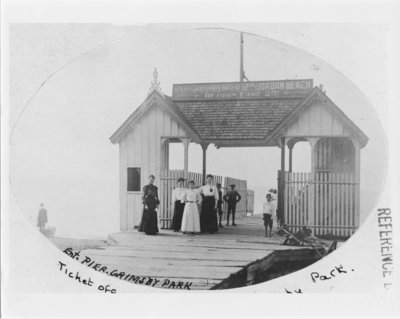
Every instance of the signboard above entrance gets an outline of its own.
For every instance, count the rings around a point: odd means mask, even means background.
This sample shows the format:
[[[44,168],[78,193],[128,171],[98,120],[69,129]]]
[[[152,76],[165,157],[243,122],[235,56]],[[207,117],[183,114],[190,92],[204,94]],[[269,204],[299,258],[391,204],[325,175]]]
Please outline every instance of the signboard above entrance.
[[[214,83],[184,84],[174,84],[172,96],[173,100],[212,100],[235,99],[257,99],[279,97],[293,97],[306,95],[313,87],[313,79],[300,79],[298,80],[264,81],[250,82],[236,82]]]

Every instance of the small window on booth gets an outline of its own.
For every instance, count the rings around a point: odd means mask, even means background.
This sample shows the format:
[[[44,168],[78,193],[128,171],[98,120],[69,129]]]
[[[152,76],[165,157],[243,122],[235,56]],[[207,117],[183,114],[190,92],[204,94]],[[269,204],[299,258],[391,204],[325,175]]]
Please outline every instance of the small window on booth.
[[[127,186],[127,191],[132,192],[137,192],[141,191],[140,182],[141,184],[141,168],[137,167],[128,167],[127,170],[127,179],[128,177]]]

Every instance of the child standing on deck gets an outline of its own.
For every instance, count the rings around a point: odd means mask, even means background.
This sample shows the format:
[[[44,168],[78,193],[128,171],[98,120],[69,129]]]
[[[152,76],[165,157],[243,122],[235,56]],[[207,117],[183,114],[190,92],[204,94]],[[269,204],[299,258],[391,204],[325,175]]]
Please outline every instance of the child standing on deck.
[[[269,192],[266,196],[266,200],[263,205],[263,217],[265,229],[265,237],[268,237],[268,227],[270,230],[270,237],[272,236],[273,218],[275,218],[276,213],[276,209],[274,204],[272,200],[272,196]]]

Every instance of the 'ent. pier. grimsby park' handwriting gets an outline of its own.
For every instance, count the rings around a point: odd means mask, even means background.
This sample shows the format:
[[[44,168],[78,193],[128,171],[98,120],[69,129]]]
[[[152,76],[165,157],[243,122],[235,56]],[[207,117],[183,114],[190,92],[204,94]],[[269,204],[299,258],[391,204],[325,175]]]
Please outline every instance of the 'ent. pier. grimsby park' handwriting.
[[[82,264],[97,271],[119,279],[138,284],[154,287],[172,289],[180,289],[189,290],[193,282],[183,281],[175,281],[171,279],[167,278],[158,278],[147,276],[136,275],[115,269],[110,269],[106,266],[101,265],[87,256],[81,256],[81,251],[79,250],[75,251],[71,248],[67,248],[63,252],[73,259],[77,260]]]

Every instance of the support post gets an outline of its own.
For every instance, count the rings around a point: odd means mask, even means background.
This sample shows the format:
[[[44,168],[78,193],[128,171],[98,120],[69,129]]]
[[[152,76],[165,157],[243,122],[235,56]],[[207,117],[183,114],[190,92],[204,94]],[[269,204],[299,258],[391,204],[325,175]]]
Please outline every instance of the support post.
[[[285,137],[281,137],[281,168],[279,172],[278,170],[278,196],[277,215],[280,225],[283,225],[285,222],[284,209],[285,211],[285,156],[285,152],[286,144]]]
[[[315,224],[315,206],[314,204],[316,196],[316,185],[314,182],[316,179],[317,157],[316,149],[316,145],[318,140],[318,138],[309,138],[307,139],[310,144],[311,148],[311,173],[309,174],[308,193],[308,204],[307,221],[309,226],[314,226]],[[312,231],[315,232],[315,228],[311,227]]]
[[[160,152],[161,156],[160,159],[160,168],[161,174],[165,172],[164,171],[168,170],[168,156],[169,158],[168,149],[169,143],[168,139],[164,138],[161,138],[161,148]]]
[[[354,151],[355,158],[354,159],[354,183],[355,181],[354,197],[355,221],[355,226],[359,227],[360,223],[361,223],[360,216],[360,163],[360,145],[358,141],[353,139]]]
[[[184,178],[187,179],[188,173],[188,158],[189,146],[191,141],[187,138],[181,139],[182,142],[184,147]]]
[[[289,172],[292,172],[292,154],[293,146],[295,145],[288,145],[289,149]]]
[[[202,144],[203,155],[203,159],[202,176],[202,185],[205,185],[206,183],[206,153],[208,146],[208,144]]]
[[[317,168],[317,154],[316,145],[318,141],[318,138],[308,138],[309,144],[310,142],[311,150],[311,172],[314,173],[316,172]]]
[[[286,149],[285,137],[281,137],[281,171],[285,172],[285,147]]]

